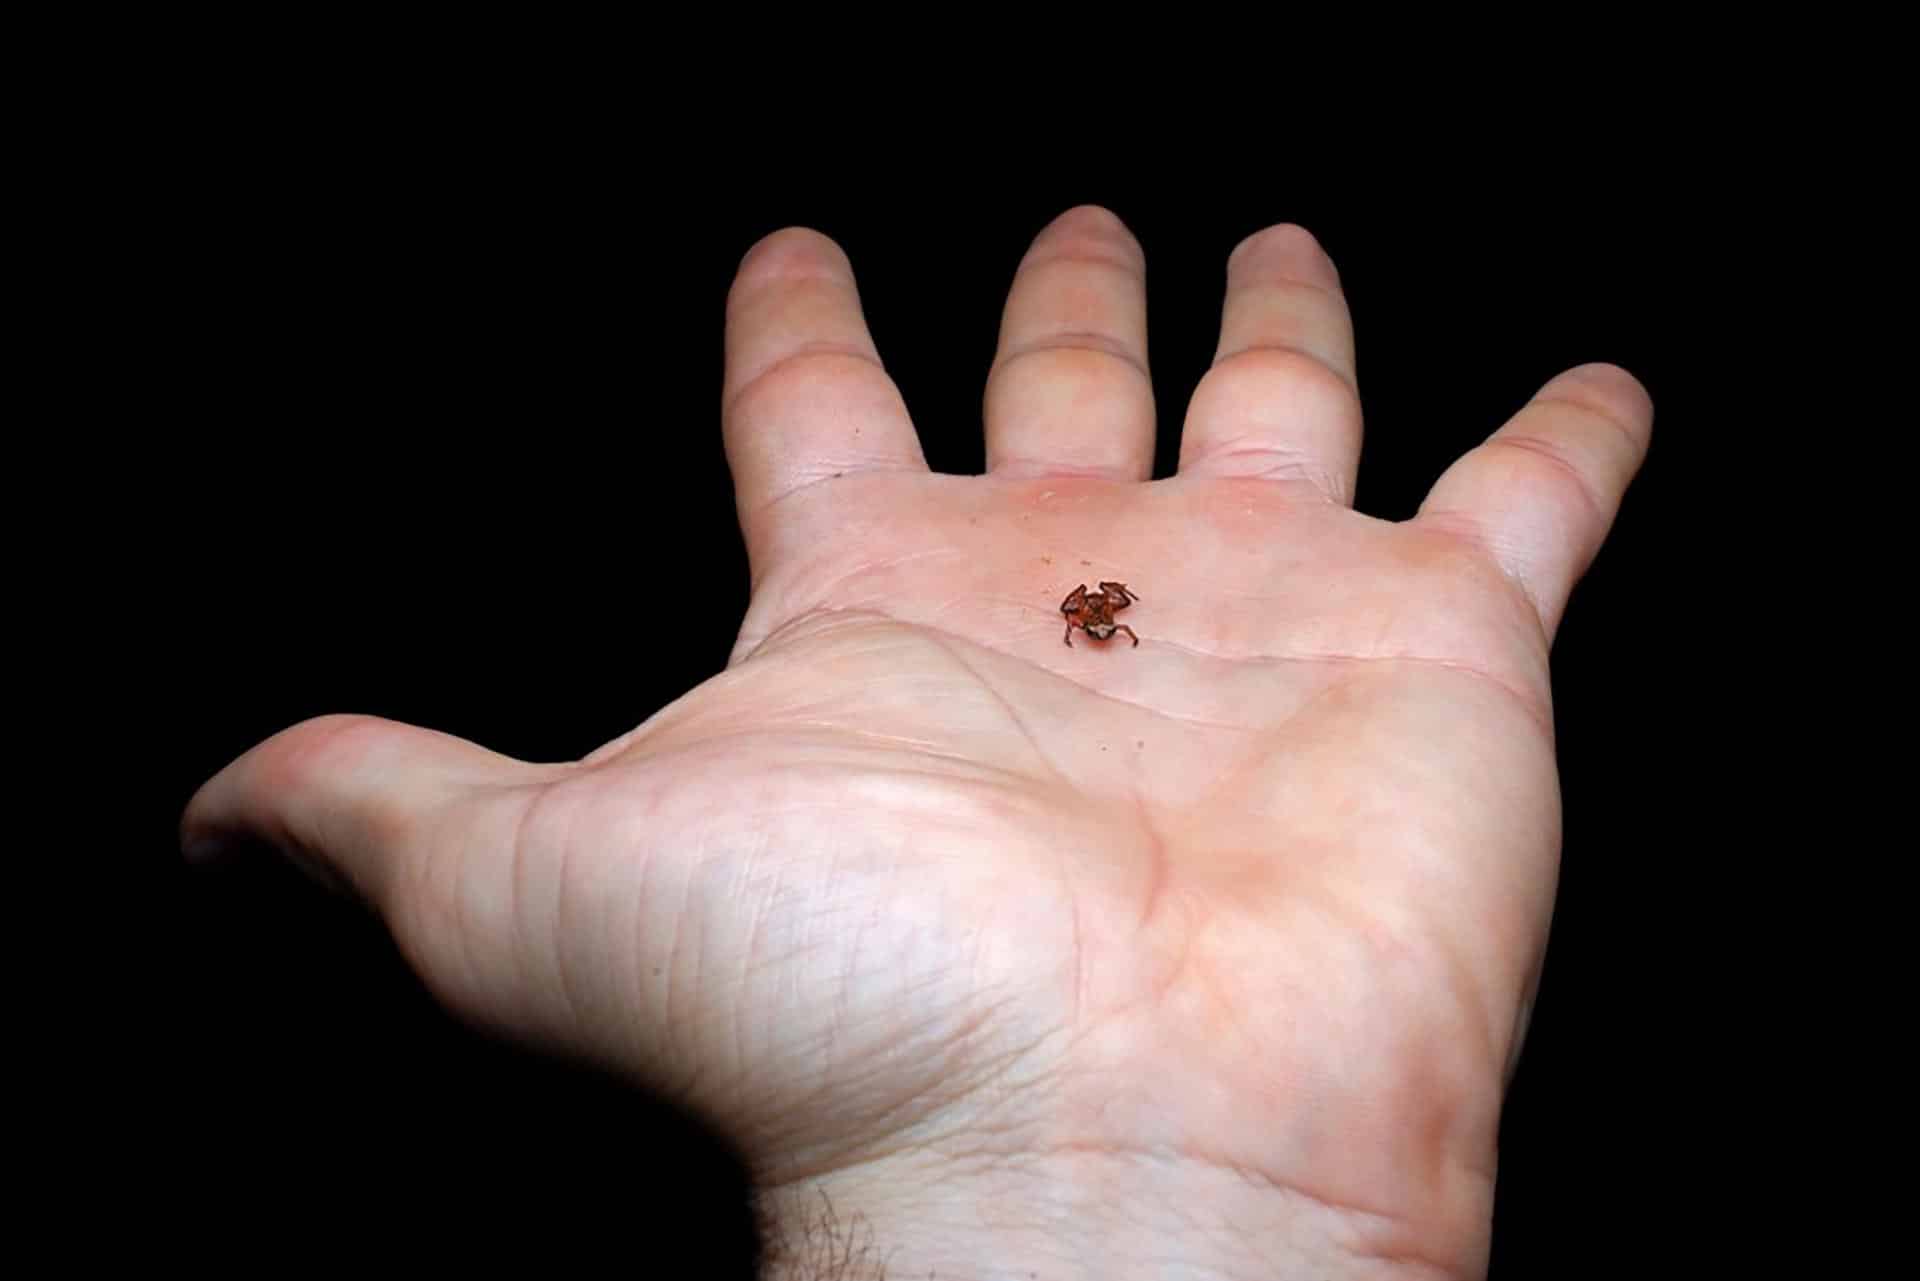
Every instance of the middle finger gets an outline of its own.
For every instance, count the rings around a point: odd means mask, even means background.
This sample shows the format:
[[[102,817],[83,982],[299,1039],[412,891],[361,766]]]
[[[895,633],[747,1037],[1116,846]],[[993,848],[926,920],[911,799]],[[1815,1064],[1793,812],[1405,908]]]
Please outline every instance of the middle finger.
[[[1116,216],[1101,208],[1085,206],[1067,211],[1040,233],[1019,267],[1009,295],[985,400],[987,470],[1011,475],[1065,473],[1144,481],[1151,475],[1156,417],[1146,352],[1145,261],[1138,242]]]

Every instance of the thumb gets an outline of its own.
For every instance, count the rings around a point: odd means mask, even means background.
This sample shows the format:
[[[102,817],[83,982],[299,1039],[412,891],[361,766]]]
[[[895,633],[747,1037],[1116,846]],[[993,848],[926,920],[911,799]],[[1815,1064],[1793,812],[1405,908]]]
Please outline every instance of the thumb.
[[[330,715],[309,719],[268,738],[233,761],[200,787],[183,812],[180,828],[182,849],[189,861],[210,861],[251,840],[269,844],[325,881],[342,882],[375,904],[385,901],[402,860],[421,845],[420,834],[445,805],[479,786],[536,782],[565,768],[522,763],[454,736],[372,716]]]

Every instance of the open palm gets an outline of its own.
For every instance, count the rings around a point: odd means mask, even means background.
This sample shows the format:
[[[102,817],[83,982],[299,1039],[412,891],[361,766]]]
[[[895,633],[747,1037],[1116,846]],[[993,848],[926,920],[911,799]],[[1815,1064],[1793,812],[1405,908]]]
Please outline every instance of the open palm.
[[[1383,523],[1348,506],[1360,442],[1349,323],[1331,263],[1297,227],[1256,235],[1232,256],[1219,357],[1189,410],[1178,475],[1149,484],[1153,429],[1140,249],[1110,214],[1079,208],[1048,227],[1019,269],[987,394],[988,473],[932,475],[864,327],[847,260],[822,236],[784,231],[749,253],[730,299],[725,429],[754,576],[753,600],[728,669],[582,762],[532,766],[443,735],[366,717],[322,717],[270,739],[206,784],[186,814],[189,843],[244,829],[331,864],[375,903],[434,990],[472,1017],[609,1062],[693,1103],[731,1129],[774,1205],[830,1187],[900,1243],[903,1276],[978,1262],[982,1227],[1055,1260],[1092,1257],[1062,1244],[1080,1230],[1133,1258],[1178,1230],[1209,1241],[1218,1274],[1276,1256],[1470,1276],[1484,1266],[1500,1098],[1545,940],[1559,842],[1547,653],[1559,610],[1604,535],[1646,445],[1652,410],[1632,377],[1607,365],[1572,370],[1442,478],[1415,520]],[[1122,617],[1141,640],[1063,637],[1062,597],[1108,579],[1140,596]]]

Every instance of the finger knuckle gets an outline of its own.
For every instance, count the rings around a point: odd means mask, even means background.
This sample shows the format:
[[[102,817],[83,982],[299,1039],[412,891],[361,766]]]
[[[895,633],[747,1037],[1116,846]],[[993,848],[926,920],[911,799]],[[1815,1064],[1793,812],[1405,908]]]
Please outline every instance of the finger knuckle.
[[[1583,461],[1571,455],[1562,442],[1547,437],[1511,432],[1489,441],[1483,448],[1510,455],[1524,476],[1524,482],[1531,491],[1544,491],[1554,505],[1581,511],[1604,522],[1610,519],[1610,503],[1604,501],[1600,489]]]
[[[1221,358],[1209,373],[1207,380],[1218,384],[1218,389],[1232,395],[1271,396],[1276,386],[1284,387],[1289,397],[1313,410],[1344,413],[1358,407],[1357,393],[1346,377],[1325,358],[1305,348],[1288,344],[1261,344],[1242,348]]]

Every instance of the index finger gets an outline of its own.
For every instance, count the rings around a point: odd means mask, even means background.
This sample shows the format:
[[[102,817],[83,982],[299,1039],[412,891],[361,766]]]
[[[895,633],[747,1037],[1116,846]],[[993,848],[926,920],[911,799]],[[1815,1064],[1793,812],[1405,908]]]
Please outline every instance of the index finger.
[[[1549,638],[1554,634],[1571,593],[1603,544],[1627,489],[1648,454],[1654,408],[1647,390],[1626,369],[1598,362],[1569,370],[1543,385],[1530,402],[1484,442],[1455,462],[1434,485],[1415,519],[1463,534],[1483,548],[1530,599]]]

